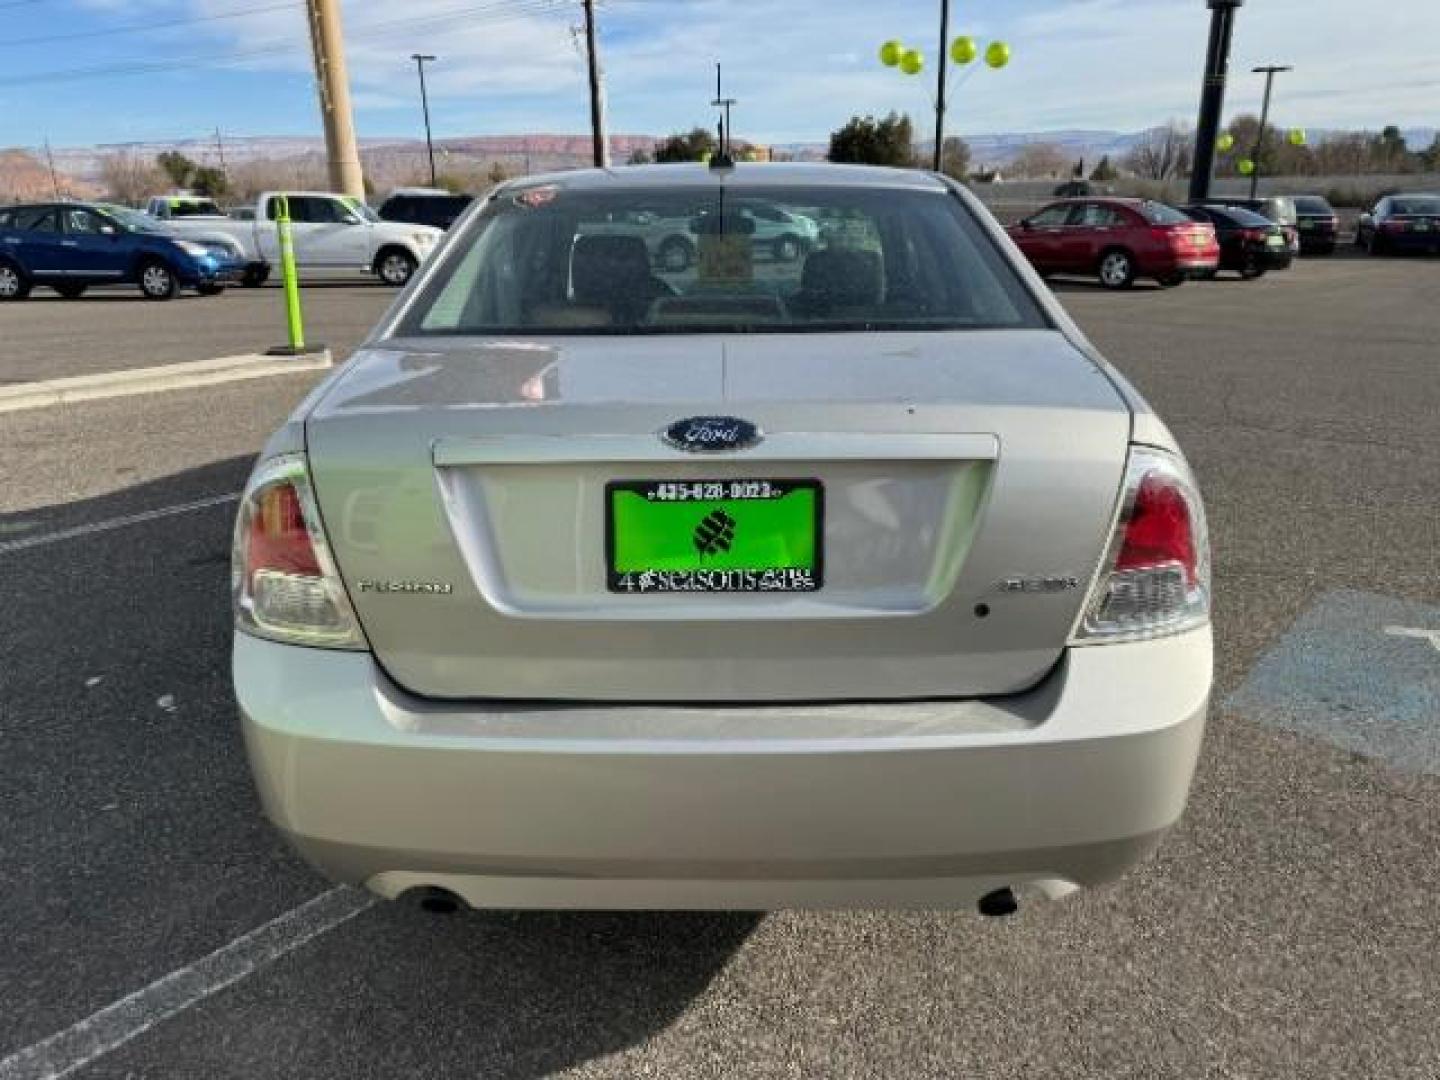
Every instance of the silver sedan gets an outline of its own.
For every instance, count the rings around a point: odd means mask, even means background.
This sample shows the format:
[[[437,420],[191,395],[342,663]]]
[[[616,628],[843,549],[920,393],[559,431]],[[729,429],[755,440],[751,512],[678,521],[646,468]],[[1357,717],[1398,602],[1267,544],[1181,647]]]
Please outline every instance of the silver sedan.
[[[1183,813],[1203,731],[1212,676],[1209,544],[1197,485],[1166,426],[1078,331],[991,217],[962,188],[931,174],[834,165],[653,166],[529,178],[500,187],[450,234],[359,353],[302,403],[261,454],[241,505],[234,549],[234,682],[254,772],[267,816],[308,859],[338,880],[443,905],[610,908],[963,907],[1008,914],[1025,893],[1053,897],[1114,879],[1152,850]],[[645,236],[612,227],[616,220],[695,220],[696,259],[683,273],[656,275]],[[769,258],[754,222],[794,215],[822,222],[815,245],[791,263]]]

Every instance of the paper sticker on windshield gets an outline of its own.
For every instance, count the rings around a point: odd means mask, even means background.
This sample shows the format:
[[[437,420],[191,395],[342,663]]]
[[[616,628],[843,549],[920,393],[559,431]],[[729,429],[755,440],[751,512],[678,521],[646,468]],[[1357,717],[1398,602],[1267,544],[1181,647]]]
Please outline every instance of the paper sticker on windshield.
[[[754,276],[753,243],[748,235],[724,234],[707,235],[702,233],[698,238],[698,276],[702,282],[722,284],[750,283]]]

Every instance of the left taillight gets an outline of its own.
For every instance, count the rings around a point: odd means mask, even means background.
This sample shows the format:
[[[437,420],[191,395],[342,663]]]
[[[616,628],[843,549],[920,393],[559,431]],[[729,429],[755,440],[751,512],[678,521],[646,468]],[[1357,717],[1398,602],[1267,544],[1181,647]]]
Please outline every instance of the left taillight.
[[[1209,620],[1211,583],[1208,536],[1203,507],[1193,477],[1180,458],[1151,447],[1131,447],[1119,513],[1106,553],[1073,638],[1075,644],[1144,639],[1176,633],[1202,625]]]
[[[255,471],[243,494],[236,526],[232,559],[232,595],[237,629],[259,637],[287,643],[339,649],[363,649],[367,646],[328,548],[303,455],[284,455],[265,462]]]

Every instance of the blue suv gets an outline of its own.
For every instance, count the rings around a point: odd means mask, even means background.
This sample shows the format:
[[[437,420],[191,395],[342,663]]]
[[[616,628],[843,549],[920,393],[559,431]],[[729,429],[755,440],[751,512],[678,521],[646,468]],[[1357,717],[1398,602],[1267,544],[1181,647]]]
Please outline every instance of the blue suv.
[[[47,286],[67,298],[78,298],[92,285],[124,283],[136,284],[147,299],[168,300],[186,287],[205,295],[219,294],[228,283],[238,281],[244,269],[245,257],[234,242],[218,234],[213,240],[167,236],[159,222],[140,212],[104,204],[56,203],[0,207],[0,301],[24,299],[34,286]]]

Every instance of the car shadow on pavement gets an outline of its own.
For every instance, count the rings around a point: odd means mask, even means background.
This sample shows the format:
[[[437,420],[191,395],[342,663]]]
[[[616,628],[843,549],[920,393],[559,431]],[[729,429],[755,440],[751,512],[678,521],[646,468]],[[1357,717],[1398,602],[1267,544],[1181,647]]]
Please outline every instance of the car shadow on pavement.
[[[133,302],[137,304],[162,304],[180,301],[191,302],[216,298],[204,296],[190,290],[183,290],[169,300],[159,301],[147,299],[135,286],[109,286],[99,289],[88,289],[82,296],[71,298],[63,297],[43,286],[39,286],[23,301],[27,305],[39,303],[53,303],[79,305],[95,302]]]
[[[118,482],[112,490],[100,494],[18,510],[0,511],[0,545],[16,541],[30,541],[55,533],[137,515],[183,507],[195,502],[230,495],[238,496],[255,458],[251,455],[243,455],[210,463],[158,478],[125,484]],[[115,479],[121,482],[127,470],[121,467]]]
[[[387,290],[398,294],[399,288],[388,284],[372,276],[357,274],[353,277],[333,278],[315,280],[302,277],[299,283],[301,290],[319,290],[323,291],[352,289]],[[260,289],[279,289],[284,287],[279,275],[272,275]]]
[[[1046,283],[1052,291],[1057,293],[1072,292],[1103,292],[1132,293],[1170,291],[1161,288],[1158,284],[1148,281],[1136,281],[1126,289],[1111,289],[1101,284],[1099,280],[1078,276],[1062,278],[1056,277],[1047,279]]]
[[[258,1029],[294,1042],[279,1054],[257,1042],[248,1076],[271,1076],[270,1068],[254,1065],[274,1061],[274,1076],[476,1076],[521,1080],[548,1076],[652,1041],[692,1008],[764,918],[757,913],[605,912],[464,912],[449,916],[428,914],[412,906],[381,902],[372,912],[307,950],[303,964],[291,965],[251,990],[258,999],[287,1002],[285,1014]],[[243,1021],[232,1014],[213,1046],[230,1042],[230,1063],[248,1059],[235,1040],[240,1031],[255,1030],[257,1017],[242,1003]],[[221,1065],[196,1059],[194,1065]]]
[[[229,547],[235,500],[253,460],[246,454],[86,498],[0,514],[0,579],[28,584],[1,592],[0,627],[13,679],[0,678],[0,713],[29,716],[47,735],[0,765],[0,785],[14,792],[7,823],[21,852],[11,869],[31,884],[6,896],[6,922],[38,928],[0,949],[0,964],[30,974],[34,987],[14,1020],[27,1039],[40,1039],[105,1001],[114,1001],[330,888],[290,851],[260,813],[238,731],[230,679]],[[103,1075],[243,1077],[430,1076],[540,1077],[650,1041],[690,1010],[761,923],[753,913],[426,912],[408,904],[378,901],[373,908],[106,1056]],[[83,1004],[69,980],[46,980],[41,972],[85,969]],[[98,791],[116,805],[106,816],[94,811]],[[66,897],[64,919],[50,918],[56,896]]]

